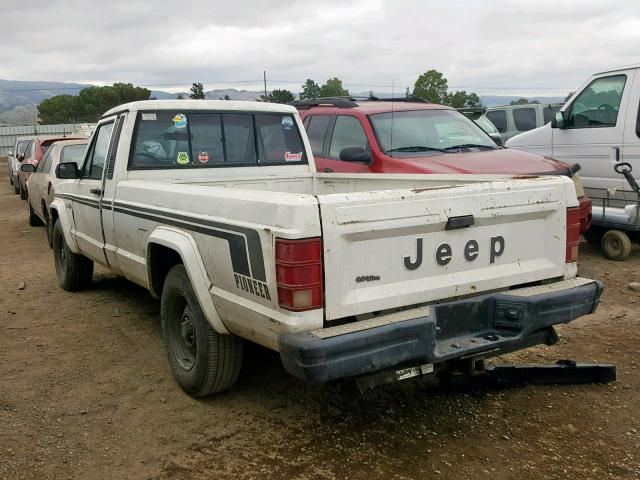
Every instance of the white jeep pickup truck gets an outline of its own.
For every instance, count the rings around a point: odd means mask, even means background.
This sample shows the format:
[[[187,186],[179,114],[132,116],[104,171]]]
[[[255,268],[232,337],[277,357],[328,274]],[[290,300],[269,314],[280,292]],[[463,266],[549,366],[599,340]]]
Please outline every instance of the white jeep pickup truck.
[[[295,107],[255,102],[168,100],[129,103],[106,112],[97,125],[81,168],[74,163],[60,163],[55,175],[70,180],[59,183],[51,207],[55,266],[60,285],[67,290],[78,290],[91,283],[94,261],[144,287],[161,300],[161,329],[169,363],[179,385],[192,396],[203,396],[230,388],[238,378],[243,356],[243,338],[278,351],[287,372],[313,383],[348,377],[400,379],[472,365],[489,357],[557,339],[553,327],[594,311],[603,287],[599,282],[575,276],[580,215],[572,180],[561,176],[516,178],[488,176],[316,174],[309,143]]]

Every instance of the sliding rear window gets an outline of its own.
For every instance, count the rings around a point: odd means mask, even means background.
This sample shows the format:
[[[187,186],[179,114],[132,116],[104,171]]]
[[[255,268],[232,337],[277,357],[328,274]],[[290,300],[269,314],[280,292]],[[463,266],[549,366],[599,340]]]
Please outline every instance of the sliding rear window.
[[[203,111],[157,111],[153,112],[138,112],[129,165],[130,169],[204,168],[209,167],[273,165],[284,164],[307,164],[307,159],[304,150],[302,140],[293,115],[276,113],[213,112]]]

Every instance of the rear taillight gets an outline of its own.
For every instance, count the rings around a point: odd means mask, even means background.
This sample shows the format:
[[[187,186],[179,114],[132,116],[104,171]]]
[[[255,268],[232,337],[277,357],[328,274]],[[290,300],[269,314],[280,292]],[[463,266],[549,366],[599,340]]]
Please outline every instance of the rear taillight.
[[[567,208],[566,215],[566,263],[576,262],[578,258],[580,227],[580,207],[573,207],[571,208]]]
[[[278,293],[278,299],[280,307],[292,311],[304,311],[323,307],[323,280],[322,257],[322,243],[320,238],[315,238],[295,240],[276,238],[275,253],[276,274]]]

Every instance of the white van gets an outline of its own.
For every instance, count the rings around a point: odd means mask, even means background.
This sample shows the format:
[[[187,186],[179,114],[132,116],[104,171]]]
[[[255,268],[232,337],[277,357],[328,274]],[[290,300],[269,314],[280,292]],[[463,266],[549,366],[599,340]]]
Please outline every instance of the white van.
[[[577,91],[554,117],[550,124],[519,135],[509,140],[505,146],[543,155],[548,155],[569,164],[579,163],[582,168],[580,175],[586,188],[605,188],[630,189],[623,176],[615,173],[613,167],[616,162],[629,162],[636,173],[640,171],[640,64],[596,73],[583,85]]]
[[[542,126],[550,122],[556,112],[560,110],[562,105],[558,103],[553,104],[549,104],[529,103],[531,104],[510,105],[495,107],[487,109],[486,116],[495,126],[502,138],[503,143],[515,136]]]

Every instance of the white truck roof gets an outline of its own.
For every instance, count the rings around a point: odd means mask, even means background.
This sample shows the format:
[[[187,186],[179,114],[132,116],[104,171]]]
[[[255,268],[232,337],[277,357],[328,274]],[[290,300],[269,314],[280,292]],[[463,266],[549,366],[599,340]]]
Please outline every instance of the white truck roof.
[[[175,100],[149,100],[132,102],[120,105],[109,110],[102,115],[103,118],[122,111],[157,110],[209,110],[244,111],[285,113],[289,113],[293,114],[298,112],[294,106],[264,102],[216,100],[207,100],[177,99]]]

